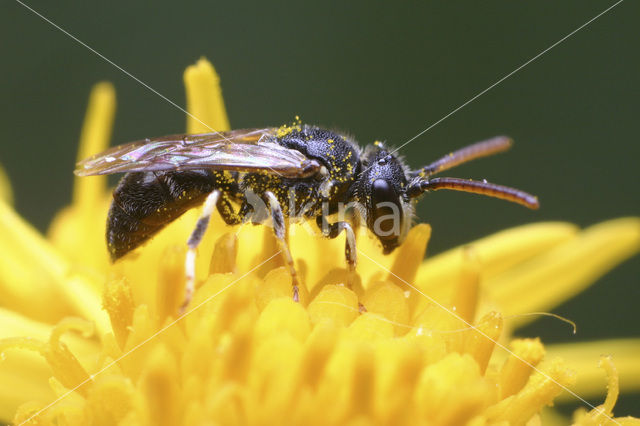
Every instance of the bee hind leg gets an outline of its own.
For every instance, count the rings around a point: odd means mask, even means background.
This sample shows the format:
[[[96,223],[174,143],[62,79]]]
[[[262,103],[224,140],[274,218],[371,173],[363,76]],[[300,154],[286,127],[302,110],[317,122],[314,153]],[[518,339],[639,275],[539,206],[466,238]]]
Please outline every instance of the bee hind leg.
[[[185,261],[185,273],[186,279],[184,299],[179,311],[180,314],[184,313],[192,298],[195,288],[195,276],[196,250],[202,239],[206,231],[210,221],[211,216],[220,199],[221,192],[218,190],[213,190],[206,198],[202,211],[194,229],[191,234],[187,242],[188,248]]]
[[[295,269],[293,260],[286,238],[285,221],[281,206],[275,195],[270,191],[266,191],[264,195],[269,206],[271,215],[273,222],[273,229],[288,268],[292,278],[293,294],[293,299],[295,302],[299,302],[299,281],[297,273]]]

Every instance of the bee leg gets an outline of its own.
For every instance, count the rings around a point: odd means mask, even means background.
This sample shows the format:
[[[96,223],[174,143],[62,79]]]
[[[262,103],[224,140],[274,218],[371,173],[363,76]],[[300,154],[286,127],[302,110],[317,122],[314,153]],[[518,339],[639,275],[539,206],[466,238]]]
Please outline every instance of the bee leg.
[[[345,247],[345,257],[349,274],[348,277],[348,286],[351,287],[357,263],[357,251],[355,234],[351,225],[347,222],[338,222],[331,224],[329,224],[325,216],[318,216],[316,220],[318,226],[321,230],[324,236],[331,239],[338,237],[343,230],[346,234]]]
[[[355,234],[351,225],[347,222],[338,222],[331,224],[329,224],[325,216],[318,216],[316,220],[318,226],[321,230],[324,236],[331,239],[337,238],[344,229],[346,235],[345,248],[345,257],[347,264],[348,271],[354,274],[357,263],[357,254]]]
[[[264,195],[268,202],[273,222],[274,232],[279,244],[292,278],[293,292],[293,298],[295,302],[299,302],[299,282],[296,270],[295,269],[293,260],[286,239],[285,219],[279,202],[275,196],[271,191],[266,191]]]
[[[214,190],[206,198],[203,209],[194,229],[187,242],[188,249],[186,254],[185,267],[186,282],[184,300],[179,311],[180,314],[184,313],[192,298],[195,288],[195,272],[196,250],[204,235],[209,224],[211,215],[216,207],[220,198],[221,192],[218,190]]]
[[[242,223],[242,218],[240,213],[235,213],[232,205],[228,198],[222,196],[218,202],[217,209],[222,218],[227,225],[237,225]]]

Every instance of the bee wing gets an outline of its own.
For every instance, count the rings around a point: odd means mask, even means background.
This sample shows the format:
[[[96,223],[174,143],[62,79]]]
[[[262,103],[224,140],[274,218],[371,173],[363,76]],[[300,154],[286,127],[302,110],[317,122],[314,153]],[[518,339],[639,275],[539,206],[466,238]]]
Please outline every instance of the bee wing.
[[[79,176],[99,175],[137,171],[155,171],[201,169],[206,168],[247,172],[252,171],[266,171],[286,177],[304,177],[314,174],[321,166],[314,160],[310,160],[299,151],[286,148],[276,143],[276,128],[235,130],[227,132],[188,135],[171,135],[158,138],[137,141],[113,147],[101,153],[77,163],[74,173]]]

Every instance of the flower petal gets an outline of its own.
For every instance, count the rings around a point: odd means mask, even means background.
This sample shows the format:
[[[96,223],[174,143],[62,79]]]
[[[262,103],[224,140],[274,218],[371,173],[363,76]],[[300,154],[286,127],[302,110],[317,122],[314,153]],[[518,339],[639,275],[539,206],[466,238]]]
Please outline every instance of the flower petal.
[[[412,283],[423,260],[431,234],[431,227],[427,224],[418,224],[410,230],[405,241],[397,250],[393,264],[390,269],[387,279],[404,289],[408,289],[406,282]]]
[[[49,379],[52,375],[50,358],[61,359],[53,352],[62,347],[66,355],[72,354],[76,367],[78,362],[90,368],[95,368],[95,356],[99,349],[97,342],[68,332],[62,337],[63,343],[58,342],[60,334],[80,320],[76,319],[71,319],[58,326],[54,326],[33,320],[14,312],[0,308],[0,364],[0,421],[7,421],[13,417],[16,412],[18,406],[29,400],[35,400],[42,403],[53,400],[54,394],[49,385]]]
[[[78,264],[94,273],[104,271],[110,266],[104,239],[104,228],[111,197],[107,188],[107,176],[91,176],[83,177],[75,176],[72,205],[57,214],[50,226],[48,234],[50,241],[74,264]],[[115,91],[111,83],[103,82],[95,85],[90,93],[89,104],[82,130],[78,153],[78,161],[87,158],[104,150],[108,147],[114,120],[115,108]]]
[[[584,408],[578,409],[574,414],[574,424],[585,426],[597,425],[602,426],[623,425],[640,425],[640,419],[627,417],[614,418],[613,409],[619,395],[619,376],[616,368],[610,356],[601,356],[599,366],[603,368],[607,377],[607,395],[604,403],[587,412]]]
[[[565,344],[547,345],[546,350],[550,355],[557,356],[567,361],[571,368],[576,371],[576,383],[571,389],[582,397],[589,398],[603,395],[604,374],[597,361],[602,354],[610,354],[620,375],[620,392],[636,392],[640,390],[640,363],[637,358],[640,353],[640,339],[612,339],[588,342]],[[562,393],[559,397],[559,401],[574,400],[571,395]]]
[[[0,200],[4,202],[9,205],[13,205],[13,194],[11,185],[8,177],[3,167],[0,164]]]
[[[471,356],[452,353],[440,361],[425,368],[419,378],[414,398],[414,403],[420,418],[425,418],[429,420],[428,424],[465,424],[488,405],[492,399],[491,383],[482,379],[478,366]]]
[[[13,310],[26,314],[32,318],[53,323],[67,315],[80,315],[95,322],[101,332],[106,331],[109,327],[108,319],[101,307],[101,296],[97,284],[86,276],[70,273],[70,266],[66,261],[38,232],[25,222],[6,204],[0,201],[0,244],[0,291],[5,305],[12,306]]]
[[[204,133],[211,132],[213,129],[217,131],[226,131],[230,129],[229,121],[226,112],[220,86],[220,80],[214,68],[208,60],[201,58],[196,64],[188,67],[184,74],[184,81],[186,89],[187,107],[189,114],[187,118],[187,133]]]
[[[503,400],[491,407],[487,411],[487,416],[490,422],[494,422],[507,421],[511,424],[523,424],[544,407],[552,402],[557,395],[561,393],[565,387],[571,386],[575,381],[575,376],[560,360],[556,359],[539,369],[539,371],[532,375],[524,388],[518,393]]]
[[[517,339],[512,341],[510,345],[510,352],[501,369],[499,382],[500,388],[500,399],[503,399],[519,392],[526,384],[532,371],[545,356],[545,348],[537,337],[536,339]]]
[[[114,119],[116,103],[115,91],[111,83],[102,82],[95,85],[92,89],[80,139],[77,161],[83,160],[106,149],[109,144]],[[100,201],[107,188],[107,176],[94,176],[90,177],[74,177],[73,204],[82,209],[89,209],[93,212],[93,206]]]
[[[343,286],[333,285],[325,285],[311,302],[308,307],[309,318],[312,324],[325,323],[327,322],[333,324],[347,326],[358,316],[358,300],[354,292]]]
[[[410,314],[408,301],[404,293],[400,287],[390,282],[374,282],[367,290],[362,303],[369,313],[373,313],[380,314],[394,324],[395,331],[396,335],[401,335],[406,333],[410,327],[409,325]]]
[[[640,250],[640,218],[622,218],[601,223],[588,228],[581,232],[575,237],[528,261],[486,280],[484,284],[492,300],[501,307],[505,316],[523,313],[549,310],[580,292],[609,270]],[[532,320],[530,316],[514,318],[515,323],[522,324]]]
[[[531,224],[506,230],[472,242],[462,247],[455,248],[435,256],[423,262],[416,276],[415,285],[440,301],[450,300],[450,295],[446,293],[450,287],[442,284],[456,280],[460,270],[467,258],[465,252],[469,246],[473,249],[474,254],[481,266],[483,279],[488,279],[517,265],[573,237],[577,231],[577,227],[571,224],[559,222],[549,222],[545,223]]]
[[[0,202],[0,262],[0,292],[4,306],[11,306],[13,310],[26,314],[35,319],[54,322],[66,314],[71,313],[71,308],[60,295],[59,287],[64,285],[63,277],[68,267],[66,263],[41,235],[37,231],[18,216],[13,209],[3,202]],[[56,299],[59,303],[50,303]]]
[[[180,399],[180,392],[177,379],[178,373],[177,363],[173,354],[163,344],[158,344],[151,350],[145,363],[145,367],[141,375],[140,382],[141,391],[145,400],[146,409],[146,413],[149,417],[148,424],[159,425],[174,425],[179,424],[179,419],[180,413],[178,409],[179,405],[175,402]]]
[[[12,350],[15,346],[5,339],[17,336],[29,336],[36,340],[42,341],[46,340],[53,326],[35,321],[16,313],[0,308],[0,354],[0,403],[0,421],[8,421],[13,418],[18,406],[28,400],[47,401],[52,400],[54,396],[48,384],[48,379],[51,375],[51,370],[42,356],[31,351],[19,350]]]

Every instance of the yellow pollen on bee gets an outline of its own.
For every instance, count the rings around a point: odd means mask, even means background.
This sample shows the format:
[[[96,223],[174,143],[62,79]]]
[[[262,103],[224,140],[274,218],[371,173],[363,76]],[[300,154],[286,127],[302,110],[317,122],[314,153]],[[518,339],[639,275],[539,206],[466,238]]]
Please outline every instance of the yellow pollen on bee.
[[[283,125],[277,129],[276,134],[277,137],[281,138],[288,135],[293,132],[294,128],[287,125]]]

